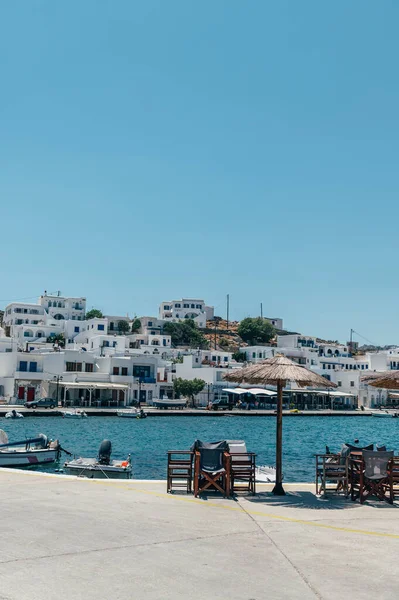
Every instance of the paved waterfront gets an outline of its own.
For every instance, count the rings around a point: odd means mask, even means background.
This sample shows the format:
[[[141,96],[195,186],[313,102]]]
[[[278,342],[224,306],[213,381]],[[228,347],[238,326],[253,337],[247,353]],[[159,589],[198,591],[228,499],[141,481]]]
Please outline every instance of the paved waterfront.
[[[228,410],[209,411],[202,408],[186,408],[182,410],[176,409],[160,409],[144,406],[143,410],[149,417],[160,416],[167,416],[186,417],[190,416],[211,417],[221,417],[226,415],[231,416],[252,417],[256,416],[261,417],[276,417],[276,410],[270,410],[261,409],[253,410],[242,410],[238,409]],[[348,410],[350,411],[338,410],[309,410],[297,412],[292,412],[289,410],[283,410],[283,416],[295,417],[299,418],[307,416],[325,416],[372,417],[372,411]],[[46,417],[57,416],[62,417],[62,410],[73,410],[73,408],[42,409],[27,409],[23,406],[17,405],[8,405],[0,407],[0,417],[4,417],[6,413],[13,409],[21,413],[26,417],[30,417],[41,416]],[[89,416],[116,416],[118,408],[95,408],[81,407],[80,410],[84,410]]]
[[[258,496],[227,500],[209,495],[206,499],[198,500],[184,494],[166,495],[164,482],[129,481],[125,482],[94,481],[1,470],[0,475],[1,503],[0,600],[170,600],[205,598],[220,600],[313,599],[362,598],[397,599],[396,567],[399,544],[398,507],[378,503],[364,506],[341,499],[322,501],[315,499],[313,486],[305,484],[287,485],[290,494],[283,498],[271,497],[265,485]]]

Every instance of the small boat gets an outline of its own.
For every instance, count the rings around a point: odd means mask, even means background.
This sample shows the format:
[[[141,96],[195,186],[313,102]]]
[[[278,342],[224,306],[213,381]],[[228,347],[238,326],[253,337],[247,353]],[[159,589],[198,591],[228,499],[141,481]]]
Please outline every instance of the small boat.
[[[5,414],[5,418],[17,419],[18,418],[24,418],[24,415],[21,413],[17,412],[13,409],[12,411],[8,412]]]
[[[111,460],[111,456],[112,446],[110,440],[103,440],[100,446],[99,451],[98,458],[77,458],[70,461],[65,461],[64,468],[68,474],[93,479],[130,479],[132,471],[130,455],[124,460]]]
[[[385,411],[373,411],[372,414],[373,417],[386,418],[392,418],[396,417],[396,414],[391,412]]]
[[[136,408],[132,407],[133,408],[128,408],[119,410],[117,411],[117,415],[118,417],[127,418],[134,418],[139,419],[146,418],[146,413],[141,409]]]
[[[87,418],[87,413],[78,409],[77,410],[63,411],[62,410],[62,414],[63,418],[71,418],[76,419]]]
[[[16,467],[34,465],[55,462],[59,457],[61,448],[59,444],[58,440],[49,440],[46,435],[40,433],[38,437],[10,443],[7,434],[2,430],[0,430],[0,467]]]
[[[256,482],[267,483],[275,483],[276,479],[276,469],[271,466],[260,466],[255,468],[255,478]]]

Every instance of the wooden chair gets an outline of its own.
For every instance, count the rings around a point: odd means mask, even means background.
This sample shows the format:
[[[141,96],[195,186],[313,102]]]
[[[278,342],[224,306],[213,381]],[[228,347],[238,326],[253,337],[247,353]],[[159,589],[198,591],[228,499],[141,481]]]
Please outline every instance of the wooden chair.
[[[390,469],[390,474],[392,481],[392,483],[394,498],[398,496],[399,496],[399,456],[394,456],[391,462]]]
[[[393,451],[370,451],[364,450],[361,459],[350,458],[350,469],[351,499],[355,501],[358,497],[362,505],[370,496],[376,496],[379,500],[383,500],[392,504],[394,499],[393,480]]]
[[[220,492],[226,497],[230,497],[230,483],[231,479],[230,466],[230,459],[227,442],[209,443],[204,443],[198,440],[194,444],[194,492],[195,498],[204,491],[212,489]]]
[[[172,450],[167,452],[168,457],[167,470],[167,493],[172,493],[174,488],[185,488],[187,493],[192,493],[193,465],[193,458],[194,454],[193,451],[188,451]]]
[[[330,453],[326,454],[316,455],[316,495],[321,495],[325,496],[328,492],[343,492],[346,498],[348,497],[349,491],[349,478],[348,457],[342,457],[341,454],[334,454]],[[330,487],[332,483],[334,487]]]
[[[245,441],[239,440],[228,440],[230,460],[231,486],[232,493],[246,491],[254,495],[256,494],[256,476],[255,472],[256,466],[256,454],[247,451]]]

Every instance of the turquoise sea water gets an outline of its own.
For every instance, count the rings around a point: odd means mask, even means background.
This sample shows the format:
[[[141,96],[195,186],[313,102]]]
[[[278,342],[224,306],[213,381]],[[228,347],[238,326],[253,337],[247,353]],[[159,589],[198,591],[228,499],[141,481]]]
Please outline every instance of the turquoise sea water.
[[[57,417],[32,417],[16,420],[0,419],[0,428],[6,431],[11,442],[34,436],[41,432],[53,439],[59,439],[63,447],[79,456],[96,456],[101,441],[107,437],[113,442],[113,458],[124,458],[130,453],[132,457],[133,477],[141,479],[166,479],[166,451],[170,449],[188,449],[196,438],[206,441],[217,441],[223,439],[245,439],[248,449],[257,453],[257,464],[274,464],[275,446],[275,419],[270,417],[172,417],[151,417],[143,420],[112,417],[91,417],[80,420],[70,420]],[[399,419],[377,419],[361,417],[288,417],[283,419],[283,466],[285,481],[314,481],[314,454],[324,452],[326,444],[333,450],[338,450],[343,442],[353,442],[357,437],[361,444],[376,443],[380,445],[384,444],[390,449],[399,450]],[[64,463],[65,457],[64,453],[59,465],[52,465],[46,469],[53,471]]]

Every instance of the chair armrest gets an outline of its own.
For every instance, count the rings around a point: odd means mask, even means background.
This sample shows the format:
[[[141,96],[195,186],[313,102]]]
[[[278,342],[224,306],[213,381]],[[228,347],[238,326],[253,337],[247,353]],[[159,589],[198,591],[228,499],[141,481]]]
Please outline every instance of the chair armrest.
[[[256,456],[256,453],[251,452],[239,453],[235,453],[229,452],[230,456],[235,457],[241,457],[252,456]]]

